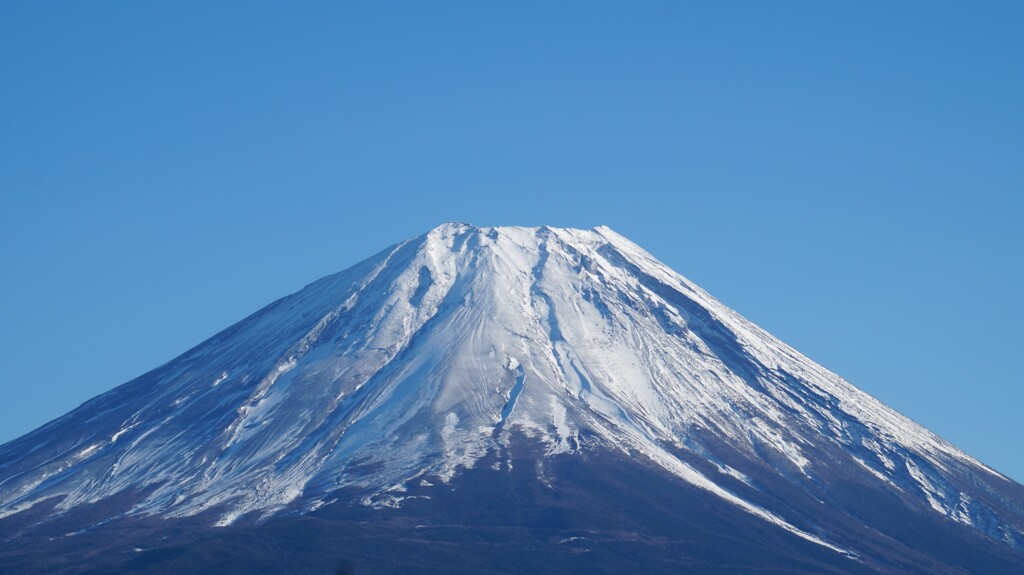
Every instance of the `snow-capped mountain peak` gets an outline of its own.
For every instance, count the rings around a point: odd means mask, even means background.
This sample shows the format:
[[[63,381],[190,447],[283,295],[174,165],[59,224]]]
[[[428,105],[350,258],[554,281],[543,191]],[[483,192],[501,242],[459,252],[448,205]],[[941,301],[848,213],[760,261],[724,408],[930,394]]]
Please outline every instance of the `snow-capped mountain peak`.
[[[759,479],[771,475],[810,493],[825,493],[838,474],[1019,549],[1024,548],[1024,515],[1004,493],[1013,483],[766,333],[611,229],[492,227],[446,223],[272,304],[157,369],[88,402],[62,418],[0,448],[0,518],[57,496],[59,513],[130,490],[139,494],[129,514],[179,517],[211,512],[221,526],[287,511],[308,512],[353,492],[367,506],[401,506],[410,485],[441,485],[487,460],[499,472],[514,465],[510,452],[521,444],[537,450],[539,480],[546,459],[614,452],[665,472],[770,524],[839,553],[855,555],[818,526],[779,504]]]

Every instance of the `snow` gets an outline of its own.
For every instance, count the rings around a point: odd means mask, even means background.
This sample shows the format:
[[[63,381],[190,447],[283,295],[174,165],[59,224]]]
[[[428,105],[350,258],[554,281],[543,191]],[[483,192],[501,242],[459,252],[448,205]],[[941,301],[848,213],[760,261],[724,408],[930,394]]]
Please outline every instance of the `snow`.
[[[916,482],[929,503],[934,510],[944,515],[947,514],[947,510],[940,499],[942,496],[926,475],[919,468],[913,461],[908,459],[905,463],[907,469],[911,476]]]
[[[132,424],[123,427],[115,433],[110,437],[110,442],[114,443],[122,436],[142,423],[136,422]]]
[[[548,456],[571,456],[582,449],[579,438],[584,431],[590,445],[644,455],[651,463],[773,525],[841,553],[847,552],[757,503],[750,475],[768,468],[794,482],[815,482],[815,449],[843,455],[852,469],[898,493],[910,480],[933,510],[970,526],[983,511],[980,498],[970,496],[972,478],[955,484],[947,477],[1001,476],[750,323],[612,229],[484,228],[450,222],[273,303],[156,371],[86,404],[69,416],[0,449],[0,518],[52,495],[68,495],[62,508],[112,495],[128,487],[154,487],[132,512],[143,515],[187,516],[217,508],[224,526],[251,512],[266,516],[300,504],[308,510],[322,504],[327,493],[346,486],[365,490],[368,506],[399,506],[403,499],[394,488],[415,481],[427,487],[446,482],[521,436],[540,442]],[[739,480],[747,492],[731,492],[678,457],[679,449],[704,457],[714,450],[692,431],[703,430],[747,456],[753,468],[710,460],[721,475]],[[55,437],[81,438],[66,445]]]

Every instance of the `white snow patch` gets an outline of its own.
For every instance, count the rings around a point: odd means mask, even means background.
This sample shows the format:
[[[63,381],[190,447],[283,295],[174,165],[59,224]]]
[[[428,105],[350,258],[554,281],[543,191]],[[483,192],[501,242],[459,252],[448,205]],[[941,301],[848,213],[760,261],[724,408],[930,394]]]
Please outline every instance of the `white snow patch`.
[[[115,443],[120,437],[132,429],[140,425],[143,422],[137,422],[130,425],[122,428],[111,436],[110,441],[111,443]]]
[[[948,511],[942,504],[939,498],[941,495],[938,489],[936,489],[926,476],[913,461],[907,459],[905,462],[906,468],[911,476],[919,486],[922,492],[930,505],[934,510],[943,515],[949,515]]]

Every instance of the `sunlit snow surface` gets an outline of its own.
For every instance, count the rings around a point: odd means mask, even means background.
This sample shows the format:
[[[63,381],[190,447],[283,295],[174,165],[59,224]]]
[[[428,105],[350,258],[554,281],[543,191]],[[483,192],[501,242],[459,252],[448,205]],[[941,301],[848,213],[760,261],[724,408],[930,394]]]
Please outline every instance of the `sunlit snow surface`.
[[[767,460],[793,482],[817,480],[814,453],[838,454],[874,482],[920,501],[935,512],[1019,547],[1022,540],[1020,518],[974,491],[1005,478],[762,331],[611,229],[488,228],[448,223],[278,301],[154,371],[90,401],[73,412],[0,449],[0,517],[25,509],[44,498],[64,494],[60,510],[99,500],[127,489],[149,488],[132,513],[183,516],[214,510],[224,526],[251,512],[264,517],[287,508],[313,510],[343,486],[361,490],[364,505],[400,506],[406,486],[446,482],[490,453],[501,454],[516,437],[530,437],[551,456],[611,448],[654,465],[766,521],[839,552],[843,550],[722,486],[725,477],[755,488],[745,472],[716,461],[701,438],[713,435],[756,460]],[[684,452],[708,457],[720,475],[703,474],[679,456]]]

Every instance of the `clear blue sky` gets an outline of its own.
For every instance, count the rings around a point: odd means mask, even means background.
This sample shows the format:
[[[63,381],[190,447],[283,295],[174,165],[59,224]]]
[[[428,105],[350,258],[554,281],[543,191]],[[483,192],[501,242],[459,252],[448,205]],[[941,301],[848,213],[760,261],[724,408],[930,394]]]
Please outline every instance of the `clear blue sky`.
[[[0,2],[0,442],[14,438],[172,357],[271,301],[448,219],[487,225],[611,226],[785,341],[1004,473],[1023,481],[1024,326],[1024,2],[530,2],[392,3]]]

